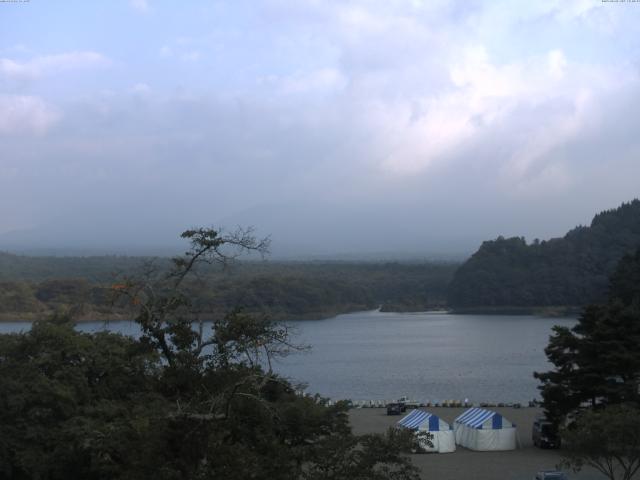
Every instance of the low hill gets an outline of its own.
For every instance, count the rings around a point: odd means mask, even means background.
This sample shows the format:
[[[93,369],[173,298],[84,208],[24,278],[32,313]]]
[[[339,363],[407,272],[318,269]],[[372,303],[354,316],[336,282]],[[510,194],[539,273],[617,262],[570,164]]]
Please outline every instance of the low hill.
[[[617,208],[597,214],[589,226],[580,226],[570,231],[563,237],[528,244],[523,237],[505,238],[499,236],[496,240],[484,242],[475,254],[461,266],[455,274],[448,291],[448,304],[455,309],[467,309],[479,307],[505,308],[520,307],[582,306],[589,303],[600,302],[606,299],[610,276],[621,258],[626,254],[632,254],[640,245],[640,201],[636,199]]]

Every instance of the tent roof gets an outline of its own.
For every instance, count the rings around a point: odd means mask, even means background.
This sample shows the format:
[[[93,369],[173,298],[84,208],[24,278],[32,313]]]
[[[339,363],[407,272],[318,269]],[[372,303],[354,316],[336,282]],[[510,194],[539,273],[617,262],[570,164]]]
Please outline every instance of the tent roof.
[[[473,428],[479,428],[488,420],[497,417],[496,419],[502,419],[501,415],[496,412],[479,408],[471,408],[465,412],[455,419],[455,422],[463,424]],[[502,425],[502,422],[495,422],[493,423]]]
[[[416,409],[412,411],[398,422],[398,425],[411,429],[418,429],[422,424],[428,423],[429,427],[429,430],[436,431],[440,430],[440,418],[429,412]]]

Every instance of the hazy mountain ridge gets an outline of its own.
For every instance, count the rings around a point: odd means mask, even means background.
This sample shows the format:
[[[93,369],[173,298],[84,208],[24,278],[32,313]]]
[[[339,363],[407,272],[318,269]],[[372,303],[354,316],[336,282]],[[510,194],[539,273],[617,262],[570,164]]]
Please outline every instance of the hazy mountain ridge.
[[[640,201],[635,199],[614,209],[604,211],[596,215],[589,226],[579,226],[568,232],[564,237],[543,241],[535,240],[528,245],[523,237],[502,238],[485,242],[457,271],[449,287],[448,304],[454,308],[487,307],[524,307],[579,306],[602,301],[606,298],[609,282],[608,278],[623,255],[633,253],[640,244]]]
[[[606,297],[610,276],[620,258],[640,247],[640,201],[636,199],[617,208],[596,214],[589,226],[578,226],[562,237],[528,244],[523,237],[502,238],[486,242],[456,271],[456,263],[438,262],[363,262],[343,260],[242,262],[224,274],[213,270],[203,272],[210,281],[208,288],[196,287],[195,294],[211,312],[220,313],[240,305],[254,312],[264,311],[278,318],[315,318],[382,305],[386,310],[415,311],[448,306],[460,311],[477,307],[504,309],[517,313],[532,307],[580,306],[602,300]],[[79,309],[79,316],[85,318],[110,316],[109,289],[118,275],[134,273],[149,257],[120,256],[56,257],[30,257],[0,252],[0,313],[4,319],[34,317],[59,309]],[[168,264],[167,257],[156,260],[157,265]]]

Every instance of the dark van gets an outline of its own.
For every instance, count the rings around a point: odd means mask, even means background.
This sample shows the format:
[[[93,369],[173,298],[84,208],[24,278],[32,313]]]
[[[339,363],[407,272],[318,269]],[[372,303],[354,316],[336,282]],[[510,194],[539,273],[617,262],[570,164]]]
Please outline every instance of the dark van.
[[[532,431],[532,439],[534,445],[540,448],[560,448],[560,439],[558,435],[557,429],[553,424],[553,423],[543,417],[539,417],[534,421]]]

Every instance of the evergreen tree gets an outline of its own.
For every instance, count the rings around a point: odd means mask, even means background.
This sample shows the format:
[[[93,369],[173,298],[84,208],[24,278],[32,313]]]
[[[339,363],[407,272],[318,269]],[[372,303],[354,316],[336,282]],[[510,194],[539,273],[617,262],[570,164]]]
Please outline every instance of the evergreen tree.
[[[545,409],[550,418],[559,422],[569,414],[587,406],[594,407],[625,403],[640,407],[640,290],[637,281],[640,275],[640,250],[633,255],[624,256],[612,277],[609,300],[605,305],[593,305],[586,308],[574,328],[556,327],[545,351],[549,360],[555,367],[552,371],[534,374],[542,383],[541,388]]]
[[[596,214],[589,226],[579,226],[570,231],[564,237],[528,244],[523,237],[503,238],[485,242],[456,272],[449,288],[448,303],[454,307],[529,307],[558,306],[583,307],[589,304],[606,302],[609,279],[622,257],[635,251],[640,244],[640,200],[636,199],[615,209]]]

